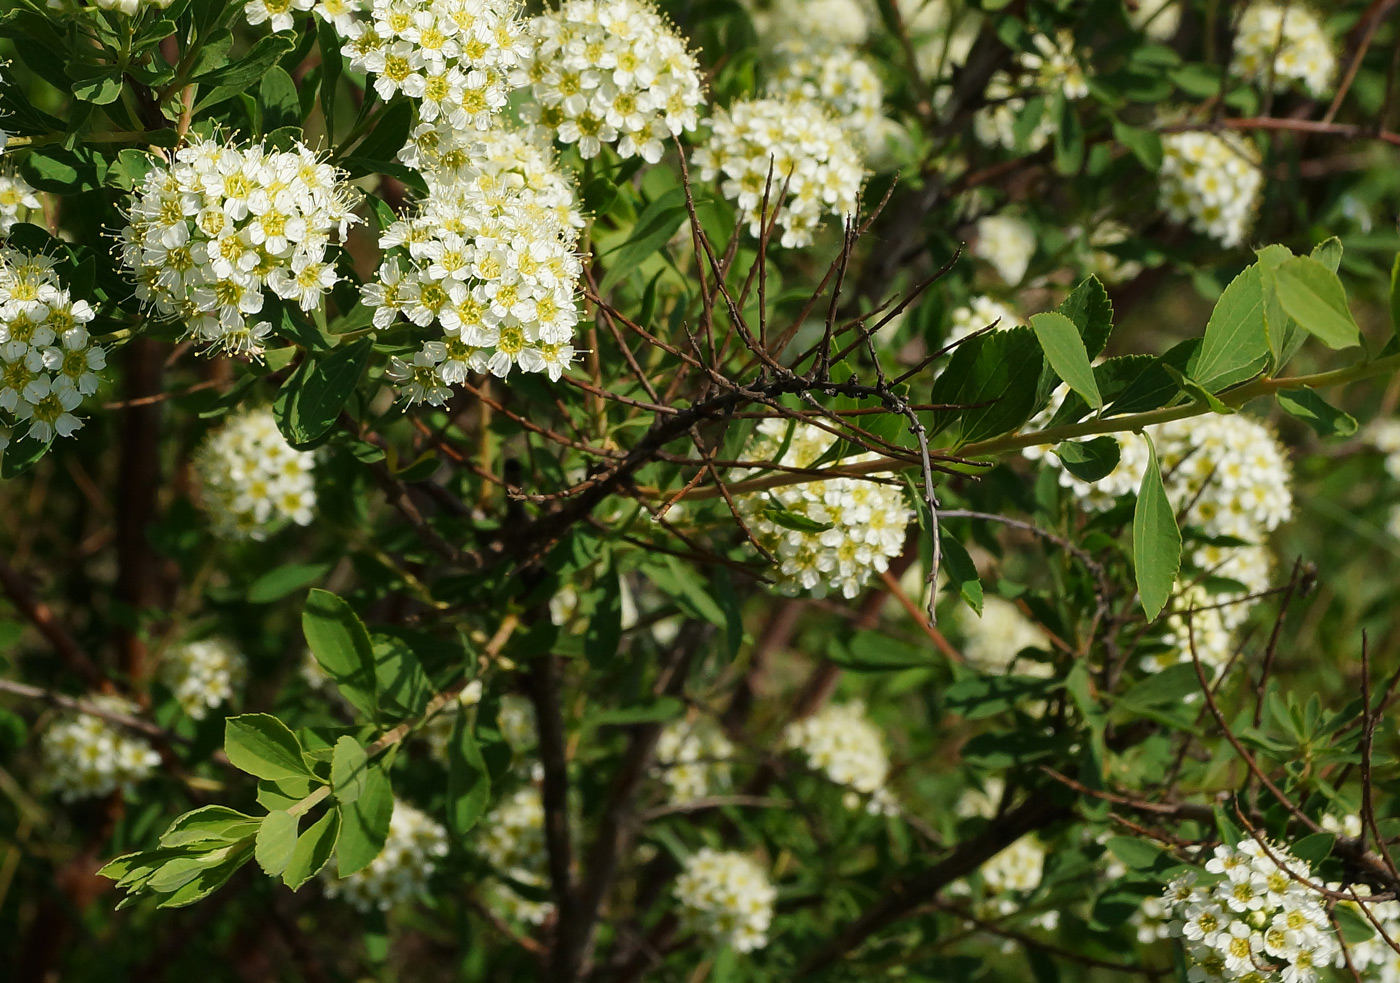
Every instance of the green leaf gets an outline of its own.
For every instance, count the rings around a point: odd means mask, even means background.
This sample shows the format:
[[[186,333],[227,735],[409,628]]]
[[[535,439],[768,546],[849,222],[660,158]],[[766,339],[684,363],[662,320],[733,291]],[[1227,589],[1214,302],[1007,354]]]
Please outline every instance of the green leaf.
[[[1289,852],[1294,856],[1314,866],[1324,860],[1330,855],[1337,838],[1336,833],[1326,832],[1320,832],[1305,836],[1289,844]]]
[[[933,415],[933,433],[957,426],[957,445],[1011,432],[1024,424],[1036,408],[1036,394],[1043,363],[1040,346],[1031,328],[1019,326],[1014,328],[994,331],[973,338],[958,347],[949,363],[932,387],[931,403],[969,405],[968,409],[935,411]]]
[[[1056,447],[1055,452],[1066,470],[1082,481],[1097,482],[1114,471],[1119,464],[1121,453],[1120,445],[1114,437],[1105,435],[1086,441],[1063,441]]]
[[[1096,277],[1091,276],[1079,283],[1066,299],[1059,305],[1058,312],[1069,318],[1078,329],[1088,356],[1092,360],[1102,354],[1113,329],[1113,306],[1104,287]]]
[[[489,802],[491,784],[488,772],[466,714],[458,714],[448,752],[448,794],[447,811],[449,828],[459,837],[468,833],[482,816]]]
[[[1393,331],[1400,337],[1400,254],[1397,254],[1392,269],[1389,297],[1389,309]]]
[[[335,125],[335,113],[338,84],[343,72],[343,58],[341,52],[341,41],[333,24],[318,18],[316,22],[318,41],[324,72],[320,85],[319,98],[329,142],[334,143],[336,138]]]
[[[627,240],[604,256],[608,270],[599,289],[604,293],[662,248],[676,232],[688,215],[683,188],[672,188],[648,204],[638,217]],[[779,188],[772,193],[775,198]]]
[[[1069,318],[1057,312],[1045,312],[1030,316],[1031,324],[1047,360],[1058,376],[1092,408],[1099,409],[1103,403],[1083,340],[1075,323]]]
[[[70,91],[79,100],[96,105],[107,105],[116,101],[121,95],[123,83],[121,71],[116,65],[73,62],[64,67],[69,77],[74,79]]]
[[[252,851],[248,844],[231,847],[225,856],[216,863],[200,870],[197,875],[172,892],[164,896],[157,907],[162,909],[184,907],[203,899],[225,884],[246,862]]]
[[[301,122],[300,100],[297,87],[290,75],[281,66],[273,66],[263,76],[258,88],[258,101],[261,108],[264,134],[285,126],[298,126]]]
[[[944,692],[944,702],[948,709],[969,720],[983,719],[1028,703],[1043,700],[1064,685],[1060,680],[1018,676],[996,675],[974,675],[955,683]]]
[[[299,819],[284,810],[278,810],[269,813],[263,820],[256,836],[255,845],[255,858],[262,870],[270,876],[279,876],[286,868],[291,859],[297,840]]]
[[[1073,101],[1061,96],[1056,99],[1058,114],[1058,122],[1054,136],[1054,161],[1056,170],[1059,174],[1067,176],[1075,174],[1082,168],[1085,154],[1084,133]]]
[[[372,339],[364,338],[322,354],[307,354],[279,391],[274,403],[274,411],[279,429],[293,445],[305,445],[318,439],[333,426],[358,383],[368,361],[373,345]]]
[[[302,619],[303,631],[308,645],[317,661],[335,681],[341,693],[359,711],[372,718],[377,716],[375,660],[371,640],[363,624],[347,603],[335,595],[323,590],[314,589],[309,592]]]
[[[22,421],[12,433],[10,443],[0,454],[0,478],[11,479],[18,477],[34,466],[51,448],[52,442],[42,442],[28,437],[28,424]]]
[[[259,577],[248,587],[247,600],[254,604],[265,604],[280,600],[322,578],[329,572],[332,564],[289,564],[278,567]]]
[[[371,764],[365,774],[362,792],[354,803],[341,805],[342,825],[336,851],[338,876],[345,877],[366,867],[382,852],[389,830],[394,803],[391,785],[382,767],[376,762]]]
[[[234,842],[255,834],[260,827],[260,820],[221,805],[208,805],[184,814],[172,822],[160,839],[161,846],[174,848],[195,843],[212,842]]]
[[[834,524],[827,522],[819,522],[801,514],[796,513],[777,505],[770,505],[763,508],[764,516],[781,527],[801,532],[814,533],[819,533],[832,528]]]
[[[1191,398],[1193,402],[1213,413],[1224,415],[1234,414],[1235,410],[1224,403],[1217,397],[1205,388],[1171,366],[1163,366],[1164,371],[1175,381],[1182,391]]]
[[[941,663],[929,650],[885,636],[878,631],[858,631],[848,642],[842,644],[839,639],[832,639],[826,654],[829,660],[844,669],[855,672],[886,672],[917,668],[927,668]]]
[[[1304,329],[1334,350],[1360,345],[1359,328],[1348,307],[1345,290],[1338,276],[1319,261],[1310,257],[1294,257],[1279,264],[1273,271],[1279,301],[1284,311]]]
[[[414,123],[414,110],[412,101],[404,96],[390,103],[385,109],[371,132],[353,148],[354,157],[380,162],[393,162],[399,152],[406,144]]]
[[[274,781],[264,780],[258,782],[257,802],[269,811],[288,809],[308,796],[314,788],[318,787],[321,783],[313,777],[300,777]]]
[[[265,714],[246,714],[226,719],[224,750],[232,764],[247,773],[267,780],[293,779],[315,777],[303,758],[303,750],[294,733],[278,718]]]
[[[293,891],[297,890],[324,867],[335,848],[339,834],[341,821],[339,809],[330,809],[309,829],[299,837],[282,874],[284,884]]]
[[[1334,273],[1338,271],[1343,254],[1343,245],[1339,237],[1333,236],[1314,246],[1310,256]]]
[[[287,34],[275,34],[261,38],[243,58],[232,64],[217,68],[193,80],[201,85],[201,95],[193,110],[197,113],[244,94],[295,46],[294,38]]]
[[[1115,121],[1113,125],[1114,139],[1132,152],[1146,169],[1155,172],[1160,169],[1163,158],[1163,147],[1160,135],[1150,130],[1140,129]]]
[[[1200,348],[1201,339],[1188,339],[1174,346],[1161,356],[1142,362],[1143,356],[1126,356],[1131,362],[1124,366],[1124,372],[1132,378],[1115,388],[1117,393],[1103,415],[1110,416],[1140,412],[1165,406],[1179,396],[1181,388],[1168,371],[1171,367],[1182,371]],[[1095,374],[1100,379],[1101,391],[1108,391],[1103,376]]]
[[[377,699],[380,710],[399,718],[416,716],[422,713],[433,694],[432,684],[409,645],[399,640],[378,638],[375,642],[373,651],[375,663],[374,667]]]
[[[604,666],[617,655],[622,633],[622,586],[617,570],[610,566],[600,579],[597,589],[597,598],[585,629],[583,647],[584,653],[593,666]]]
[[[1357,431],[1358,423],[1352,416],[1331,406],[1314,391],[1307,389],[1278,390],[1276,397],[1279,405],[1284,411],[1308,424],[1320,437],[1349,437]]]
[[[333,793],[337,801],[343,804],[354,803],[364,792],[368,766],[368,759],[365,751],[359,742],[348,736],[341,736],[334,746],[331,764],[331,781]]]
[[[966,603],[980,616],[982,612],[984,595],[980,577],[973,561],[963,545],[958,539],[945,533],[941,538],[943,554],[943,571],[948,575],[950,585],[954,585]]]
[[[1182,542],[1174,511],[1166,495],[1155,450],[1149,440],[1149,462],[1141,483],[1133,520],[1133,553],[1137,584],[1142,603],[1149,620],[1155,619],[1170,598],[1180,564]]]
[[[1210,316],[1201,345],[1186,367],[1186,374],[1208,392],[1215,393],[1257,375],[1269,363],[1271,351],[1264,315],[1264,300],[1259,266],[1252,265],[1236,277],[1225,289]]]
[[[663,722],[679,718],[685,712],[685,704],[677,698],[666,696],[653,701],[632,706],[606,710],[590,714],[586,718],[586,723],[592,727],[611,726],[624,726],[645,723]]]

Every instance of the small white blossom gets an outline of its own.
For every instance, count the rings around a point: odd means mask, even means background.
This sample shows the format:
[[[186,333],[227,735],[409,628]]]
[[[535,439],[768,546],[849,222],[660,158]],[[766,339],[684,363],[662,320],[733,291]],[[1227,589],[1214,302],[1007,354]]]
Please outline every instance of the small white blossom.
[[[834,120],[848,133],[859,149],[868,153],[878,151],[889,133],[891,124],[882,114],[884,92],[883,85],[871,64],[849,47],[814,41],[806,37],[790,36],[773,44],[771,51],[774,68],[768,94],[781,98],[797,97],[818,102],[825,106]]]
[[[740,952],[752,952],[767,945],[767,932],[771,922],[776,893],[767,873],[755,860],[743,853],[718,851],[705,847],[689,857],[675,885],[674,894],[681,907],[681,921],[686,928],[718,945],[727,945]]]
[[[321,872],[325,893],[331,897],[343,897],[361,911],[387,910],[395,905],[426,895],[429,880],[435,871],[438,861],[448,854],[449,842],[445,828],[426,814],[397,798],[393,804],[389,830],[383,849],[368,866],[343,878],[336,876],[334,859]]]
[[[476,848],[498,874],[526,886],[542,888],[547,886],[547,852],[544,833],[544,811],[539,790],[527,785],[501,800],[480,823],[481,835]],[[492,897],[513,919],[532,924],[541,924],[553,911],[553,904],[526,899],[503,882],[498,882]]]
[[[1011,287],[1021,282],[1036,251],[1037,243],[1035,230],[1030,224],[1022,219],[1006,215],[991,215],[979,220],[976,227],[976,240],[972,249],[973,255],[985,260],[995,268],[999,276]]]
[[[195,719],[203,719],[209,712],[232,701],[246,676],[246,659],[227,639],[210,638],[173,646],[164,653],[161,662],[160,678],[173,693],[185,712]]]
[[[27,220],[31,213],[41,210],[42,204],[35,190],[16,172],[7,169],[0,171],[0,235],[7,234],[15,224]],[[4,131],[0,130],[0,153],[3,153],[5,137]]]
[[[190,337],[221,351],[255,356],[261,353],[271,323],[259,318],[268,291],[306,311],[315,310],[337,279],[327,252],[330,243],[360,219],[351,212],[360,194],[346,181],[345,174],[299,143],[288,151],[269,150],[261,144],[245,148],[198,137],[176,153],[172,165],[153,167],[137,192],[121,235],[121,261],[137,275],[136,296],[163,316],[184,321]]]
[[[1263,181],[1258,155],[1253,145],[1236,134],[1190,131],[1165,135],[1163,139],[1164,156],[1160,176],[1159,194],[1161,206],[1174,221],[1190,224],[1193,229],[1214,239],[1227,248],[1243,245],[1254,221]]]
[[[738,204],[752,236],[760,236],[765,221],[781,229],[780,243],[788,248],[806,246],[826,214],[848,219],[856,214],[864,170],[852,140],[821,104],[804,98],[779,99],[768,98],[738,102],[728,109],[717,108],[709,121],[711,135],[693,154],[702,182],[719,178],[722,195]],[[767,217],[762,216],[766,191],[768,203]]]
[[[42,442],[71,435],[84,424],[75,413],[84,398],[97,392],[100,371],[106,366],[106,350],[93,342],[86,327],[96,315],[86,300],[75,300],[61,283],[51,258],[0,247],[0,409],[10,416],[5,425],[27,421],[29,438]]]
[[[914,513],[906,506],[902,486],[855,478],[837,477],[794,484],[738,496],[735,503],[756,540],[778,560],[778,589],[790,595],[806,591],[818,597],[834,591],[849,599],[857,595],[871,576],[887,570],[889,561],[903,550],[907,527]],[[746,460],[769,461],[787,444],[778,464],[802,468],[813,465],[837,438],[814,425],[775,419],[762,420],[743,455]],[[849,464],[875,458],[873,453],[844,459]]]
[[[1161,42],[1170,41],[1177,33],[1181,22],[1182,0],[1124,0],[1125,11],[1129,21],[1135,29],[1144,31],[1150,39]]]
[[[1318,16],[1304,0],[1288,0],[1282,3],[1263,0],[1250,5],[1240,17],[1234,44],[1231,68],[1235,73],[1264,85],[1271,84],[1276,92],[1283,92],[1294,82],[1299,82],[1312,97],[1323,98],[1330,92],[1336,74],[1337,60],[1333,44]]]
[[[976,112],[973,120],[974,132],[978,140],[989,146],[999,145],[1009,150],[1017,149],[1018,117],[1027,110],[1027,92],[1042,97],[1040,116],[1026,138],[1025,150],[1033,153],[1043,148],[1060,126],[1059,118],[1054,109],[1057,95],[1071,102],[1084,98],[1089,92],[1086,75],[1080,58],[1088,58],[1088,52],[1075,52],[1071,31],[1061,29],[1053,38],[1037,32],[1032,39],[1033,50],[1020,53],[1017,57],[1019,72],[1015,75],[999,70],[992,75],[986,90],[987,104]]]
[[[731,782],[729,759],[735,754],[733,745],[714,722],[705,717],[694,721],[678,720],[666,725],[659,736],[655,752],[656,770],[669,790],[671,803],[682,803],[696,800],[729,789]]]
[[[217,534],[232,539],[263,540],[286,522],[307,526],[313,518],[316,499],[314,484],[314,453],[293,449],[277,428],[270,410],[254,409],[233,417],[220,429],[210,434],[196,452],[194,465],[201,484],[201,502],[210,516]]]
[[[160,763],[160,757],[147,741],[96,717],[80,713],[66,713],[49,725],[42,735],[43,782],[65,801],[104,796],[118,789],[126,791],[149,776]],[[107,713],[134,715],[139,711],[135,704],[115,695],[91,694],[86,700]]]
[[[896,814],[897,806],[887,785],[890,763],[880,730],[866,717],[864,704],[859,700],[843,704],[828,704],[814,714],[789,724],[782,734],[783,746],[804,754],[808,768],[823,772],[829,780],[857,793],[848,797],[847,807],[857,807],[864,803],[866,810],[873,814]]]

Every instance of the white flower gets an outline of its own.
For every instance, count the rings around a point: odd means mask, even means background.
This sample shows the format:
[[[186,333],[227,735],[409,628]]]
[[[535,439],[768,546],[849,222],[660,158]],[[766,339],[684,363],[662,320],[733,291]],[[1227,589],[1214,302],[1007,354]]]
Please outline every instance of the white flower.
[[[160,763],[160,757],[148,742],[97,717],[79,713],[66,713],[49,725],[41,738],[44,783],[65,801],[104,796],[118,789],[125,791],[149,776]],[[137,705],[111,694],[91,694],[85,700],[106,712],[133,715],[139,711]]]
[[[544,833],[544,811],[539,791],[530,785],[519,789],[499,802],[483,819],[479,827],[482,831],[476,848],[499,875],[530,887],[545,887],[548,883],[546,874],[548,861]],[[553,911],[553,904],[528,900],[513,890],[503,881],[494,886],[493,898],[514,919],[532,924],[541,924]]]
[[[784,747],[802,752],[809,768],[824,772],[828,779],[857,793],[846,804],[857,807],[863,800],[868,813],[897,814],[897,806],[886,783],[891,768],[880,730],[866,717],[863,702],[853,701],[845,704],[828,704],[814,714],[788,725],[781,736]]]
[[[196,451],[194,465],[201,484],[200,500],[211,518],[217,535],[233,539],[263,540],[287,522],[308,526],[313,517],[316,500],[314,485],[314,453],[293,449],[278,429],[270,410],[255,408],[233,417],[220,429],[210,434]]]
[[[15,224],[26,220],[32,212],[36,212],[43,208],[36,191],[18,173],[11,170],[0,170],[0,235],[8,233]],[[0,153],[3,153],[5,134],[0,130]]]
[[[576,293],[583,268],[575,247],[583,222],[572,188],[548,153],[517,132],[495,129],[464,138],[463,133],[440,124],[422,124],[405,151],[407,163],[423,171],[430,191],[414,213],[388,227],[379,245],[388,251],[376,279],[361,288],[364,304],[375,309],[374,326],[381,330],[392,327],[400,314],[422,328],[436,325],[442,334],[426,341],[411,363],[395,359],[389,373],[410,402],[443,403],[469,373],[489,372],[503,378],[514,370],[545,373],[557,380],[573,358],[572,334],[579,317]]]
[[[1001,331],[1021,324],[1021,318],[1010,306],[985,295],[971,297],[968,304],[954,310],[950,317],[949,329],[943,344],[950,344],[980,330],[991,327]]]
[[[693,154],[702,182],[719,178],[722,195],[736,202],[748,224],[750,235],[759,236],[765,220],[781,230],[780,242],[785,248],[808,245],[825,214],[848,218],[855,216],[864,172],[852,140],[817,101],[796,97],[787,99],[761,99],[738,102],[728,109],[717,108],[709,121],[711,135]],[[768,200],[768,215],[762,216],[765,192]]]
[[[121,261],[137,274],[136,296],[163,316],[185,321],[190,337],[225,352],[259,355],[271,324],[252,317],[262,311],[265,289],[297,303],[305,311],[314,310],[336,280],[327,247],[359,219],[351,212],[360,195],[337,170],[299,143],[287,151],[271,151],[260,145],[243,148],[198,137],[175,154],[174,164],[153,167],[137,192],[121,235]]]
[[[987,674],[1013,674],[1033,676],[1048,676],[1053,670],[1048,663],[1019,658],[1021,652],[1027,648],[1042,649],[1049,647],[1045,633],[1025,616],[1014,603],[989,594],[984,599],[981,616],[965,605],[959,606],[956,616],[958,626],[963,635],[962,651],[969,664]]]
[[[734,747],[715,723],[706,717],[692,721],[681,720],[668,723],[659,736],[655,752],[656,768],[670,792],[670,802],[679,803],[696,800],[729,788],[731,780],[729,760],[734,755]]]
[[[768,5],[748,4],[754,25],[760,37],[766,41],[802,36],[818,42],[842,45],[859,45],[867,39],[874,8],[859,0],[776,0]]]
[[[1333,45],[1316,13],[1302,0],[1279,3],[1263,0],[1249,6],[1240,17],[1234,44],[1231,68],[1236,73],[1264,85],[1271,84],[1275,92],[1283,92],[1293,82],[1299,82],[1310,95],[1320,99],[1330,92],[1336,74],[1337,60]]]
[[[1321,899],[1304,882],[1310,875],[1309,866],[1291,855],[1284,844],[1272,843],[1266,848],[1252,839],[1234,845],[1218,845],[1205,869],[1224,878],[1213,884],[1200,884],[1191,872],[1170,883],[1161,902],[1153,908],[1153,918],[1169,917],[1172,934],[1184,939],[1192,981],[1223,980],[1250,983],[1312,981],[1318,968],[1334,961],[1343,966],[1340,948]],[[1151,938],[1159,937],[1153,928]]]
[[[622,158],[638,155],[652,164],[660,159],[670,139],[695,128],[703,96],[699,66],[684,40],[648,0],[565,0],[561,7],[533,19],[528,32],[536,44],[524,68],[535,101],[524,108],[523,117],[563,143],[576,144],[583,158],[596,157],[604,144],[615,144]]]
[[[1162,42],[1170,40],[1176,35],[1181,22],[1182,4],[1181,0],[1124,0],[1125,11],[1133,27],[1144,32],[1153,40]]]
[[[162,656],[160,678],[173,693],[185,712],[195,719],[203,719],[209,711],[230,702],[246,677],[246,659],[227,639],[210,638],[173,646]]]
[[[778,97],[799,97],[820,102],[863,151],[871,152],[879,149],[889,130],[890,123],[882,114],[883,86],[872,65],[848,47],[815,41],[805,36],[789,36],[773,45],[774,76],[768,87],[769,94]]]
[[[1257,152],[1251,144],[1236,134],[1191,131],[1164,135],[1164,154],[1160,177],[1159,196],[1161,206],[1174,221],[1186,223],[1230,249],[1243,244],[1253,224],[1263,180]]]
[[[0,408],[12,416],[10,423],[27,422],[29,438],[45,443],[57,436],[69,436],[83,425],[75,412],[84,397],[97,392],[99,372],[105,367],[106,351],[91,340],[86,327],[96,316],[86,300],[74,300],[57,275],[52,258],[0,247]]]
[[[765,870],[749,856],[736,852],[723,852],[704,847],[689,858],[675,884],[674,894],[681,907],[681,921],[686,928],[718,945],[727,945],[740,952],[752,952],[767,945],[767,931],[771,923],[776,892]]]
[[[334,859],[322,869],[321,876],[326,894],[331,897],[343,897],[361,911],[387,910],[396,904],[426,895],[428,882],[435,870],[438,861],[448,853],[449,843],[445,828],[427,815],[397,798],[393,804],[389,830],[383,849],[368,866],[343,878],[336,876]]]
[[[979,220],[976,227],[976,240],[972,250],[974,255],[989,262],[1008,285],[1014,286],[1020,283],[1024,276],[1037,247],[1035,230],[1027,221],[1008,215],[991,215]]]
[[[999,145],[1010,150],[1017,149],[1018,118],[1028,107],[1026,93],[1033,93],[1041,97],[1040,117],[1026,139],[1026,150],[1033,153],[1043,148],[1059,127],[1059,119],[1054,110],[1057,95],[1069,101],[1076,101],[1087,96],[1089,91],[1085,72],[1080,60],[1081,55],[1087,58],[1088,52],[1075,53],[1072,32],[1060,29],[1054,39],[1039,33],[1032,36],[1033,50],[1020,53],[1017,57],[1019,72],[1014,76],[1005,71],[998,71],[991,76],[986,91],[987,104],[975,114],[973,122],[976,139],[987,145]]]
[[[284,32],[293,30],[295,25],[294,14],[310,11],[316,0],[246,0],[244,7],[245,18],[250,25],[269,23],[273,32]]]
[[[818,597],[835,590],[848,599],[856,596],[870,577],[887,569],[889,561],[903,550],[907,527],[914,513],[906,506],[902,487],[865,479],[838,477],[794,484],[738,496],[735,502],[754,538],[779,561],[777,589],[789,595],[807,591]],[[762,420],[743,455],[746,460],[769,461],[787,444],[778,464],[802,468],[810,466],[821,457],[837,438],[813,425],[778,419]],[[849,464],[874,458],[869,454],[844,459]],[[736,481],[762,472],[739,471]]]

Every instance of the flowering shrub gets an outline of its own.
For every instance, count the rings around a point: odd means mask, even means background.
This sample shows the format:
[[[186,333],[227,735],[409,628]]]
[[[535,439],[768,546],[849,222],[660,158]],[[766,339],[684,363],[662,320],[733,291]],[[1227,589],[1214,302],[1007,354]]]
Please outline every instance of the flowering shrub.
[[[0,944],[6,980],[547,980],[551,983],[1100,980],[1272,983],[1400,982],[1396,560],[1400,555],[1400,80],[1400,5],[1386,0],[548,0],[14,0],[0,5],[0,771]]]

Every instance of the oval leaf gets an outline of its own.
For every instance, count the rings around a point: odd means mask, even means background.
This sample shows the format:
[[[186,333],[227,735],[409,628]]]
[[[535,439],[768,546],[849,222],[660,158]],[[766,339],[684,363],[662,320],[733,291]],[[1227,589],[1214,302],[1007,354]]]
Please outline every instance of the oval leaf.
[[[1141,483],[1133,521],[1133,552],[1136,577],[1141,600],[1149,620],[1155,619],[1165,606],[1171,594],[1180,564],[1182,540],[1174,512],[1166,495],[1155,450],[1149,440],[1149,462]]]

